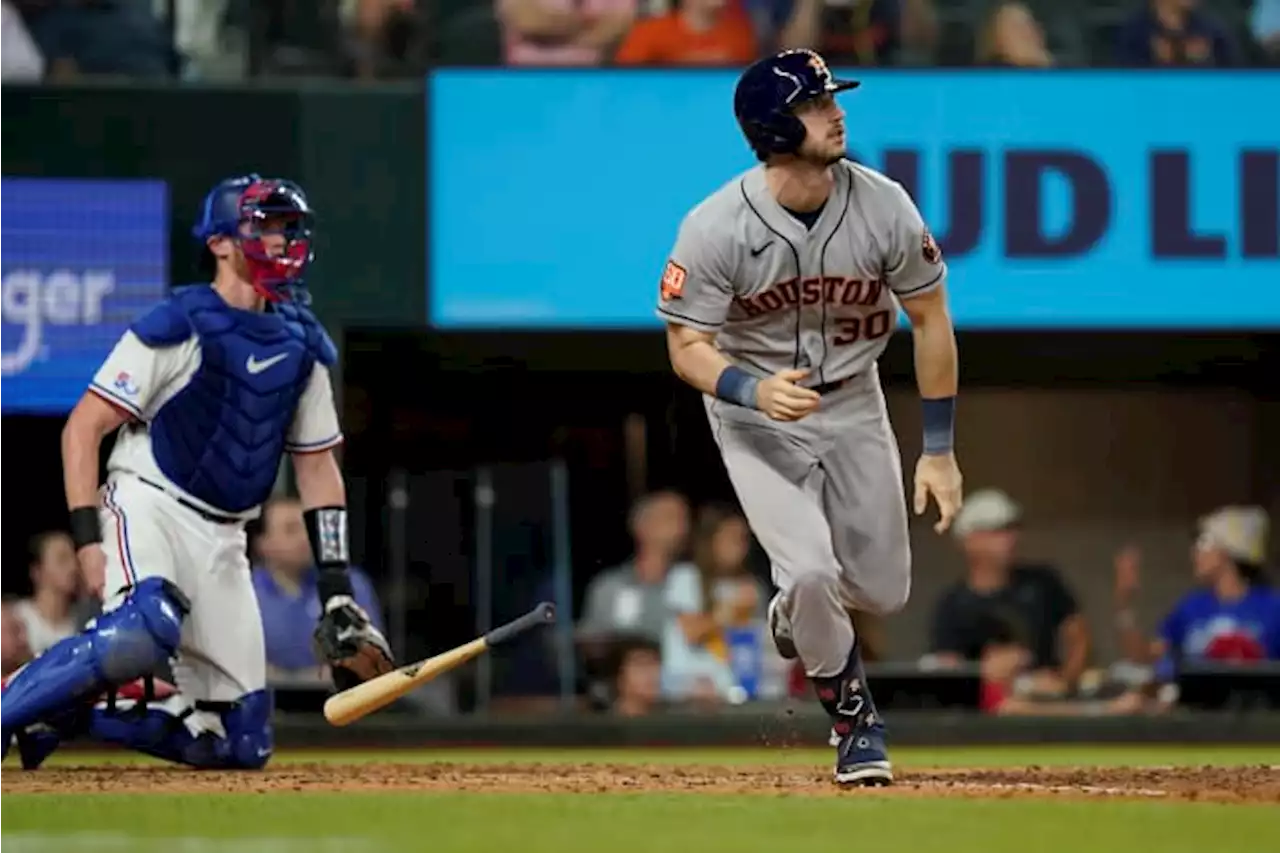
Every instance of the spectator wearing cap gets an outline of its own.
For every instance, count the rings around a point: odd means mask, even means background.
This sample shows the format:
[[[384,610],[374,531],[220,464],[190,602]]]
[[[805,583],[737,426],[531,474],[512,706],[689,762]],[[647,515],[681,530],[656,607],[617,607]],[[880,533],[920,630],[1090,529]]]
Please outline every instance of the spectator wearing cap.
[[[1019,690],[1046,696],[1062,695],[1074,689],[1089,660],[1090,642],[1088,626],[1069,587],[1052,566],[1017,561],[1016,556],[1022,512],[1016,503],[1001,490],[980,490],[967,498],[952,528],[965,558],[967,576],[946,591],[936,608],[933,622],[931,659],[942,665],[970,662],[988,664],[987,655],[1022,659]]]
[[[1266,584],[1263,569],[1270,521],[1264,509],[1254,506],[1225,506],[1200,519],[1191,557],[1196,588],[1185,595],[1163,619],[1157,639],[1146,639],[1139,629],[1133,607],[1140,585],[1141,552],[1132,546],[1121,551],[1115,559],[1117,624],[1127,656],[1137,663],[1154,663],[1157,681],[1172,681],[1180,662],[1246,664],[1264,660],[1280,660],[1280,596]]]

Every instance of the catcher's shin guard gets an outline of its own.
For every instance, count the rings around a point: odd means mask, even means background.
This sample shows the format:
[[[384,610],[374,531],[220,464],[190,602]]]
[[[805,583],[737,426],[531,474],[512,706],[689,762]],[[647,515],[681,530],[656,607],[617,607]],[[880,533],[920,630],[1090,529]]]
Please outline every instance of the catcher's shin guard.
[[[0,719],[6,745],[15,733],[67,710],[111,687],[149,675],[174,654],[179,645],[183,620],[190,609],[190,603],[178,588],[163,578],[148,578],[140,581],[118,607],[98,617],[81,633],[58,642],[18,672],[5,684]]]

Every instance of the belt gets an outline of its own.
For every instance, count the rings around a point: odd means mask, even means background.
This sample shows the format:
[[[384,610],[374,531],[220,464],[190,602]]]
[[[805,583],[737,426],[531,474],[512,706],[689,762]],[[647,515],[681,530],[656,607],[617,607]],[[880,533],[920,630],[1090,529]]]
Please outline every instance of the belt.
[[[826,383],[812,387],[813,391],[817,392],[820,396],[824,396],[839,390],[844,387],[851,381],[853,376],[842,379]]]
[[[141,482],[165,494],[184,507],[195,513],[205,520],[217,524],[240,524],[244,522],[243,518],[211,512],[200,507],[193,502],[173,493],[164,486],[142,477],[137,477]]]

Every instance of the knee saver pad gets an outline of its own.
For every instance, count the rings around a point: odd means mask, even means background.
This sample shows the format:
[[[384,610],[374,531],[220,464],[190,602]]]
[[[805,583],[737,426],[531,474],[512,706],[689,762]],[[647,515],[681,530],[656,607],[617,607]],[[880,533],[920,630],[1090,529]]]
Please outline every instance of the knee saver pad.
[[[272,726],[273,698],[269,690],[259,690],[242,696],[233,708],[222,714],[223,726],[228,740],[229,760],[232,766],[247,769],[261,769],[267,764],[273,752],[273,730]]]
[[[99,617],[90,631],[97,664],[103,679],[112,684],[122,684],[153,673],[156,668],[173,656],[179,646],[183,621],[190,610],[190,601],[174,584],[162,578],[152,577],[140,581],[117,608]]]

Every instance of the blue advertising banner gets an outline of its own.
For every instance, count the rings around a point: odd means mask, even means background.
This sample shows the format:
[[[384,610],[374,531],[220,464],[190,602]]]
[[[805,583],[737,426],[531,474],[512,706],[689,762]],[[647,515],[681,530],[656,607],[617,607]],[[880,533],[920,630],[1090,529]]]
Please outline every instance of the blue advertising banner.
[[[950,261],[950,300],[958,327],[971,329],[1280,328],[1280,109],[1274,109],[1280,84],[1277,72],[1009,71],[834,71],[864,81],[862,89],[842,95],[854,158],[892,175],[910,190]],[[732,119],[733,71],[536,70],[438,70],[429,80],[430,323],[441,328],[654,328],[658,280],[682,216],[700,199],[755,162]]]
[[[166,293],[168,285],[169,222],[167,186],[159,181],[21,179],[5,177],[0,183],[3,205],[0,222],[3,231],[2,282],[2,332],[3,372],[0,407],[4,413],[63,414],[73,406],[129,322]]]

